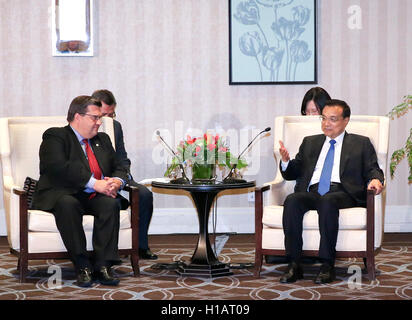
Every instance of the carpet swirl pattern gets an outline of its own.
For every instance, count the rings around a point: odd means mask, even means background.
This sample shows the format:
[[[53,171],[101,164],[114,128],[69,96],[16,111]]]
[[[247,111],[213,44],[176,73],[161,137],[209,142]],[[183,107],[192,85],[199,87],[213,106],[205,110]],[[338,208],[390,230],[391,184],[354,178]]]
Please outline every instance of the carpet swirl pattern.
[[[337,278],[335,282],[325,285],[316,285],[313,281],[320,264],[304,264],[304,279],[292,284],[280,284],[279,278],[286,268],[286,263],[272,264],[264,264],[260,278],[253,277],[253,269],[246,265],[254,262],[254,248],[250,237],[236,236],[238,240],[227,242],[218,259],[233,265],[233,275],[219,278],[209,279],[198,277],[181,277],[172,269],[160,269],[152,267],[159,262],[167,267],[173,262],[189,260],[193,252],[195,241],[173,241],[177,237],[169,241],[161,240],[152,245],[152,251],[159,255],[159,261],[140,260],[141,276],[133,278],[129,258],[123,257],[123,264],[114,268],[114,272],[121,280],[119,286],[111,287],[95,284],[90,288],[80,288],[75,285],[76,277],[71,262],[64,260],[30,261],[29,266],[30,273],[25,284],[18,283],[16,267],[17,258],[10,254],[6,245],[0,247],[0,300],[412,300],[412,245],[386,244],[376,258],[376,266],[378,273],[376,280],[370,282],[361,271],[364,262],[359,259],[349,259],[337,260]]]

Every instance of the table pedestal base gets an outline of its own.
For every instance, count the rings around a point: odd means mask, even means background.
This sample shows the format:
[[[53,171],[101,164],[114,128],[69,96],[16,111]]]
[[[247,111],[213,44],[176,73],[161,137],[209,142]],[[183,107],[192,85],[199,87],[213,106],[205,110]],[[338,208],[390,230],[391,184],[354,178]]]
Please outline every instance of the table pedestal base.
[[[177,273],[182,276],[204,277],[211,278],[226,276],[230,276],[234,274],[231,272],[227,264],[220,263],[218,264],[211,265],[185,264],[178,267]]]
[[[175,271],[182,276],[205,277],[212,278],[233,275],[228,264],[220,263],[212,249],[209,238],[208,225],[210,210],[216,196],[219,192],[229,189],[237,189],[254,187],[256,182],[251,182],[231,184],[178,184],[168,183],[152,182],[152,186],[168,189],[180,189],[189,191],[195,204],[199,222],[199,234],[197,246],[189,263],[179,264],[178,269]]]

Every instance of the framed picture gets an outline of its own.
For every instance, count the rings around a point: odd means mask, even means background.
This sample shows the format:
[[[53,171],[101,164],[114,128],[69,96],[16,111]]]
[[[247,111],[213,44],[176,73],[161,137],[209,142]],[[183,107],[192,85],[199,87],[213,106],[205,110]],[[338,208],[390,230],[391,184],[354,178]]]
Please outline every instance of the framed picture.
[[[316,16],[316,0],[229,0],[229,85],[256,84],[312,84],[317,83]]]
[[[51,0],[52,4],[52,56],[94,56],[93,21],[93,0]]]

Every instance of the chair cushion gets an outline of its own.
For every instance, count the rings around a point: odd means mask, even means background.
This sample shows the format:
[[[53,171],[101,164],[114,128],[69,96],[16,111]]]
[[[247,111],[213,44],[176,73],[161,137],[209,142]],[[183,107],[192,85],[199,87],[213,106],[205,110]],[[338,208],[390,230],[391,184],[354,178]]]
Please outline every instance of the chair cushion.
[[[358,207],[353,207],[355,208],[341,209],[339,211],[339,230],[366,230],[366,208]],[[270,206],[265,206],[263,211],[263,215],[262,224],[270,228],[277,228],[282,229],[283,206],[278,206],[272,205]],[[310,230],[319,230],[318,221],[318,214],[316,210],[311,210],[304,214],[303,223],[303,229]]]
[[[336,249],[338,251],[366,251],[366,230],[340,230],[338,234]],[[284,234],[283,229],[264,227],[262,231],[262,249],[285,250],[284,241]],[[313,230],[307,229],[302,231],[303,245],[302,250],[319,250],[320,234],[318,230]],[[376,244],[374,248],[377,248]]]
[[[56,225],[55,219],[53,214],[45,211],[37,210],[28,210],[28,225],[29,231],[48,232],[59,232]],[[120,210],[120,229],[127,229],[131,227],[130,218],[130,214],[129,210]],[[85,231],[92,231],[93,229],[94,217],[91,215],[83,215],[83,227]]]

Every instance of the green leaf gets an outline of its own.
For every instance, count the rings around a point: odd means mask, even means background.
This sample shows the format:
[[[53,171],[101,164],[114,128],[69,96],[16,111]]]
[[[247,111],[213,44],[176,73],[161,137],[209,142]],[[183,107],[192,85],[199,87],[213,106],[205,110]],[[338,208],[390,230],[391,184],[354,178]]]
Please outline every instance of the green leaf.
[[[403,158],[407,158],[409,168],[409,172],[408,183],[412,185],[412,129],[411,127],[409,136],[407,139],[404,147],[393,152],[391,157],[390,166],[390,173],[392,179],[396,170],[397,166]],[[405,95],[402,103],[394,107],[387,115],[389,117],[393,120],[395,116],[399,118],[404,115],[412,109],[412,95]]]

